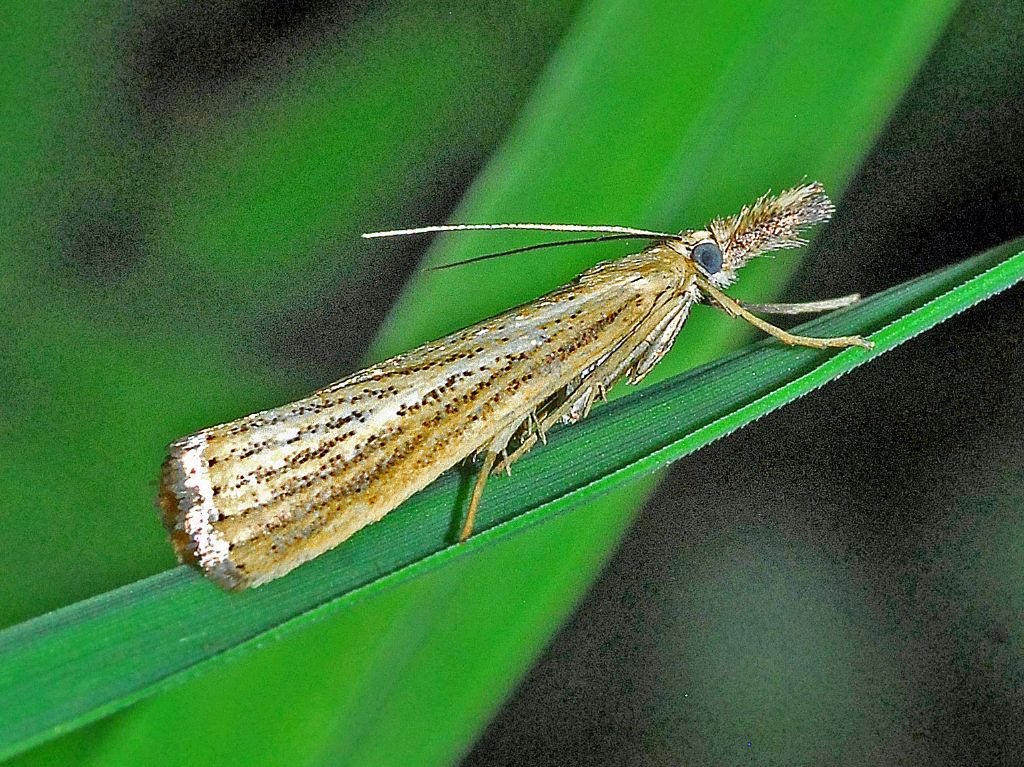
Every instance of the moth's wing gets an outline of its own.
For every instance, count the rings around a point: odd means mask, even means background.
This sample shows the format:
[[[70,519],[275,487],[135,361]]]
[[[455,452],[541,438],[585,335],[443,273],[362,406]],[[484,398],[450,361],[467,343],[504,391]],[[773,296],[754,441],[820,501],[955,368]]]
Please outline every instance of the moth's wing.
[[[639,384],[647,375],[664,357],[671,348],[688,317],[693,305],[699,297],[696,287],[692,288],[681,295],[671,311],[665,318],[662,324],[649,335],[635,352],[629,364],[624,370],[624,374],[630,384]]]
[[[224,588],[241,589],[274,579],[350,537],[356,530],[378,519],[488,440],[490,420],[472,417],[469,405],[487,388],[497,359],[525,354],[530,347],[527,337],[496,336],[491,329],[477,327],[481,334],[463,332],[363,370],[295,402],[204,430],[171,444],[164,466],[159,501],[164,521],[180,559],[198,565]]]
[[[692,287],[679,294],[667,294],[662,305],[655,307],[647,318],[629,335],[579,375],[569,386],[553,395],[537,409],[536,418],[524,424],[517,447],[493,469],[495,473],[506,471],[541,439],[550,428],[559,423],[575,423],[588,415],[593,404],[624,377],[632,384],[639,383],[667,353],[681,329],[698,294]]]
[[[164,468],[159,504],[180,559],[198,564],[215,580],[229,588],[243,588],[271,580],[343,541],[358,529],[378,519],[462,459],[491,442],[497,434],[521,422],[554,393],[578,386],[579,370],[591,370],[649,317],[671,285],[670,276],[654,271],[644,277],[629,266],[591,271],[573,284],[543,298],[369,368],[299,401],[201,431],[172,444]]]

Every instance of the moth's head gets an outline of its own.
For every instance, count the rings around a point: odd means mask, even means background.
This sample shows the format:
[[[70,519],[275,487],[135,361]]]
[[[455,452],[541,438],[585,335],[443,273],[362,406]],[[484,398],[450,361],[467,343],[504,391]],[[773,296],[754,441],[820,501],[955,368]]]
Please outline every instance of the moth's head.
[[[820,183],[814,182],[781,192],[776,196],[766,194],[734,216],[713,220],[708,229],[682,233],[676,246],[683,255],[688,256],[708,279],[718,287],[726,287],[735,281],[738,270],[752,258],[772,250],[799,247],[807,243],[800,235],[808,227],[829,219],[834,211],[834,206]]]

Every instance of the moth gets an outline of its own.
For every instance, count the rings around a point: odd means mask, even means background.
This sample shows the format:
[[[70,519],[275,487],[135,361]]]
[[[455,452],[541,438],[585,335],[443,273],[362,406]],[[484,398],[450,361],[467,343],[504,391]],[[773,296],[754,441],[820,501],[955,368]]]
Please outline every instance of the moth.
[[[715,219],[704,229],[667,233],[626,227],[531,224],[450,225],[371,233],[370,237],[480,229],[526,229],[600,234],[577,242],[627,238],[650,240],[640,252],[594,266],[572,282],[536,300],[358,372],[297,401],[202,430],[171,443],[163,466],[157,506],[179,560],[196,565],[221,587],[237,591],[269,582],[342,542],[363,527],[378,520],[457,463],[475,456],[479,463],[460,538],[468,538],[489,475],[507,470],[557,423],[576,423],[619,379],[638,384],[668,352],[695,304],[713,305],[788,344],[818,348],[872,345],[862,337],[811,338],[786,332],[754,314],[825,311],[851,303],[858,296],[801,304],[752,305],[733,299],[724,292],[749,259],[769,251],[800,246],[802,230],[831,216],[834,207],[820,184],[812,183],[760,198],[731,217]]]

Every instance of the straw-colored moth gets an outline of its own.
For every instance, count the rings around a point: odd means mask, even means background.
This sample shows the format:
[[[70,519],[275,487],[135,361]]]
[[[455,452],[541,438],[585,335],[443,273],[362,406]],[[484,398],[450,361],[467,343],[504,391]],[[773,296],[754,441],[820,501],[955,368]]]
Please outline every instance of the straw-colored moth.
[[[829,218],[834,208],[820,185],[815,182],[760,199],[734,216],[713,221],[707,228],[673,234],[623,227],[515,224],[445,226],[374,233],[368,237],[466,229],[533,229],[600,233],[588,240],[633,237],[652,240],[641,252],[594,266],[571,283],[539,299],[351,375],[298,401],[200,431],[171,443],[164,465],[158,503],[179,559],[195,564],[226,589],[239,590],[272,580],[338,544],[387,513],[460,461],[478,455],[480,463],[460,539],[468,537],[489,474],[506,470],[555,424],[578,422],[619,379],[639,383],[670,348],[695,303],[710,303],[789,344],[815,347],[871,346],[862,337],[812,338],[793,335],[755,316],[751,310],[781,313],[830,310],[850,303],[856,296],[808,304],[746,305],[723,293],[749,259],[769,250],[799,246],[802,229]]]

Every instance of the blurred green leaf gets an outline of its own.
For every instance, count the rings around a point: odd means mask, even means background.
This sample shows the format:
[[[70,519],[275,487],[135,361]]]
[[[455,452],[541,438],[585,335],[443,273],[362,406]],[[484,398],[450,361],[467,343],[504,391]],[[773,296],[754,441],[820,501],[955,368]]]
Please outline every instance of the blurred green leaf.
[[[1024,254],[1015,243],[875,295],[852,308],[801,327],[804,332],[823,336],[871,332],[875,350],[850,349],[831,356],[807,349],[786,349],[770,340],[606,406],[580,425],[552,433],[552,444],[523,459],[514,478],[494,481],[479,517],[478,534],[462,545],[451,545],[451,522],[459,477],[452,472],[375,525],[286,578],[242,595],[223,594],[194,571],[181,567],[0,632],[0,755],[8,755],[128,704],[184,672],[344,608],[379,591],[459,558],[477,556],[491,543],[516,536],[529,527],[572,511],[579,522],[586,517],[580,505],[613,487],[649,473],[766,414],[912,338],[948,318],[1024,279]]]

